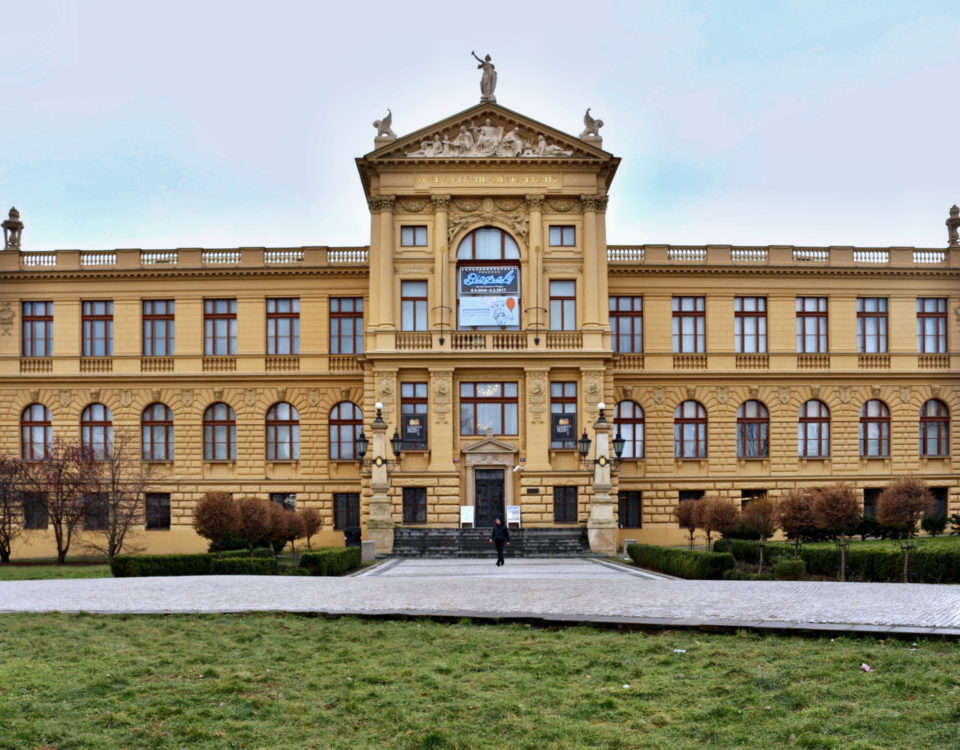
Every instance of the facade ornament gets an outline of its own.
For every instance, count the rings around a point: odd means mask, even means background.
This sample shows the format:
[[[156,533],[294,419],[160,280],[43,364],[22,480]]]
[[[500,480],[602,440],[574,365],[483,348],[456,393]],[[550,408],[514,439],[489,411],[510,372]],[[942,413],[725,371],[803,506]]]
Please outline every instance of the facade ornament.
[[[491,60],[491,56],[488,53],[483,60],[476,55],[475,51],[471,51],[472,56],[480,63],[477,67],[483,71],[480,84],[481,94],[480,102],[496,103],[496,98],[494,94],[497,83],[497,73]]]
[[[433,398],[432,409],[438,424],[447,424],[449,414],[451,410],[450,402],[451,396],[451,380],[452,374],[448,371],[440,371],[432,374],[433,382]]]
[[[101,391],[98,389],[91,389],[89,396],[91,402],[99,403],[101,399]]]
[[[432,195],[431,198],[435,211],[444,211],[448,210],[451,201],[451,197],[448,193],[444,195]]]
[[[281,388],[277,390],[277,397],[278,401],[285,402],[287,401],[287,388]]]
[[[62,389],[59,394],[59,402],[62,407],[65,408],[69,407],[72,401],[72,391],[68,389]]]
[[[425,199],[398,199],[399,206],[402,211],[408,213],[429,213],[431,209],[430,202]]]
[[[540,194],[534,194],[532,195],[525,195],[525,200],[527,204],[528,211],[542,211],[545,203],[545,196]]]
[[[759,396],[759,388],[756,386],[751,386],[749,390],[750,396],[752,400],[758,400]]]
[[[421,139],[418,150],[405,153],[407,157],[418,158],[454,157],[485,158],[536,158],[572,156],[573,151],[548,142],[543,133],[530,133],[528,138],[523,136],[519,125],[499,123],[487,116],[482,122],[476,121],[456,125],[456,131],[436,132]]]
[[[580,135],[580,139],[589,139],[591,138],[600,139],[599,129],[604,126],[603,120],[593,118],[590,113],[590,108],[587,108],[583,120],[585,128]]]
[[[180,392],[180,397],[182,404],[186,407],[191,407],[194,401],[195,394],[193,389],[187,389]]]
[[[507,198],[505,199],[498,199],[493,202],[496,208],[502,211],[508,212],[512,212],[516,211],[522,207],[524,202],[519,199]]]
[[[946,225],[948,229],[948,247],[960,247],[960,207],[955,205],[951,207]]]
[[[386,211],[393,212],[396,196],[394,195],[381,195],[369,199],[368,204],[372,213],[378,213]]]
[[[20,219],[20,215],[18,211],[15,207],[11,207],[8,215],[8,219],[3,222],[2,226],[4,233],[4,249],[19,250],[21,247],[21,242],[22,232],[24,225]]]
[[[520,211],[512,213],[503,213],[491,211],[467,214],[452,213],[448,221],[448,232],[447,244],[452,245],[454,238],[467,227],[474,224],[497,222],[504,224],[526,244],[528,233],[528,218],[526,214]]]
[[[654,403],[658,405],[662,405],[665,401],[665,392],[663,387],[655,387],[653,390],[653,394],[652,396]]]
[[[391,396],[393,392],[393,381],[392,377],[388,375],[385,375],[380,378],[378,389],[381,395],[387,397]]]
[[[933,398],[940,398],[941,394],[941,388],[938,384],[931,387],[931,394]]]
[[[307,402],[310,407],[317,407],[321,401],[321,397],[319,389],[314,388],[309,390],[307,397]]]
[[[129,407],[133,401],[133,397],[132,393],[130,389],[123,389],[121,392],[120,402],[123,407]]]
[[[343,401],[347,401],[351,400],[351,388],[340,388],[340,399]]]
[[[841,402],[845,404],[849,403],[851,396],[851,391],[850,387],[846,386],[839,387],[838,397]]]
[[[689,400],[696,400],[696,387],[692,386],[688,386],[686,389],[686,398]]]
[[[30,392],[30,403],[36,403],[40,401],[40,390],[34,390]]]
[[[906,404],[910,402],[912,395],[911,388],[908,386],[901,386],[900,391],[900,396],[902,404]]]
[[[11,335],[16,315],[9,302],[5,301],[0,304],[0,335],[7,336]]]
[[[577,202],[572,199],[563,199],[551,198],[548,202],[549,207],[555,212],[564,213],[572,211],[577,206]]]
[[[873,386],[871,390],[872,395],[875,399],[879,399],[881,395],[881,390],[879,386]]]
[[[810,391],[813,398],[818,399],[820,398],[821,391],[820,386],[816,385],[810,387]]]
[[[594,195],[580,195],[580,201],[584,211],[603,211],[606,207],[606,199],[604,196]]]
[[[778,399],[781,404],[785,405],[789,403],[792,397],[792,391],[791,387],[787,386],[781,386],[778,390]]]
[[[372,126],[377,129],[377,133],[375,137],[375,143],[377,146],[396,140],[396,135],[391,127],[392,123],[392,112],[388,107],[388,113],[384,118],[373,122]]]
[[[729,395],[728,387],[723,386],[719,386],[716,391],[716,396],[718,403],[723,404],[727,402]]]
[[[224,391],[221,389],[215,389],[213,392],[213,401],[219,402],[223,400],[223,395]]]
[[[546,406],[546,384],[547,372],[528,372],[527,379],[528,397],[528,401],[531,417],[531,421],[536,424],[542,424]]]
[[[156,402],[161,401],[162,397],[162,393],[160,389],[153,389],[151,392],[151,398],[152,402]]]

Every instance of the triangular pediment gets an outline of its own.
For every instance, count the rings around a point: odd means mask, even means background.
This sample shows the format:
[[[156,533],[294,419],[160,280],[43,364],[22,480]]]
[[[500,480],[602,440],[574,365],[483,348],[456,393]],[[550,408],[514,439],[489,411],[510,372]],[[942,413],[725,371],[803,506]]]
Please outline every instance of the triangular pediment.
[[[510,444],[496,439],[492,437],[487,437],[471,445],[463,448],[463,453],[472,454],[488,454],[517,453],[519,449],[515,446]]]
[[[597,146],[494,103],[481,103],[457,114],[392,141],[367,154],[362,159],[373,162],[389,161],[422,162],[462,162],[515,160],[527,163],[561,160],[575,160],[606,161],[614,157]]]

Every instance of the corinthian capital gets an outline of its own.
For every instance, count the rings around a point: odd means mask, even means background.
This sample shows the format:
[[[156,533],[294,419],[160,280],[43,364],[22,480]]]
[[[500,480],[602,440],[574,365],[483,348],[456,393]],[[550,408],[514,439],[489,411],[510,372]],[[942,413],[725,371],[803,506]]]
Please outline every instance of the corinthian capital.
[[[592,195],[581,195],[580,198],[582,209],[585,211],[605,212],[608,201],[608,196]]]
[[[443,195],[431,195],[431,199],[436,210],[446,211],[448,209],[451,197],[448,193]]]
[[[394,208],[396,197],[395,195],[382,195],[380,196],[373,197],[368,200],[369,209],[373,213],[379,213],[387,211],[392,212]]]
[[[532,194],[524,196],[527,203],[528,210],[533,211],[542,211],[545,199],[545,196],[541,194]]]

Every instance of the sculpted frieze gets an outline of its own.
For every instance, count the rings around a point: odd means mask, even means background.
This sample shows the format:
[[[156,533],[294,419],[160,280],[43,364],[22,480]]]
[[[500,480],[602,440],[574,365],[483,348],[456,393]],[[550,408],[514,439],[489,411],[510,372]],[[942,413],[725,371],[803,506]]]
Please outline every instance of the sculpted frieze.
[[[435,158],[450,157],[473,158],[541,158],[570,157],[574,152],[550,141],[543,134],[501,121],[494,122],[490,117],[485,117],[481,123],[479,119],[461,124],[450,129],[438,131],[421,139],[419,149],[405,154],[410,158]]]

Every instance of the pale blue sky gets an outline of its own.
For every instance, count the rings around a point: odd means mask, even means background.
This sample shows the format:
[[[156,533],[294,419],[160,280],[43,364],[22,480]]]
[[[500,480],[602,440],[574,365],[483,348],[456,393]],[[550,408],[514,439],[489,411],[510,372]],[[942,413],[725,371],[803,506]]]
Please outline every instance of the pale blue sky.
[[[0,207],[18,206],[26,223],[24,244],[27,249],[330,244],[367,244],[369,220],[353,158],[372,149],[373,121],[391,107],[400,136],[477,103],[479,74],[469,50],[491,54],[499,74],[499,103],[575,135],[586,106],[605,121],[603,147],[623,158],[607,214],[610,243],[834,244],[944,246],[947,209],[960,199],[960,33],[957,1],[781,2],[756,0],[426,4],[294,2],[0,0]]]

